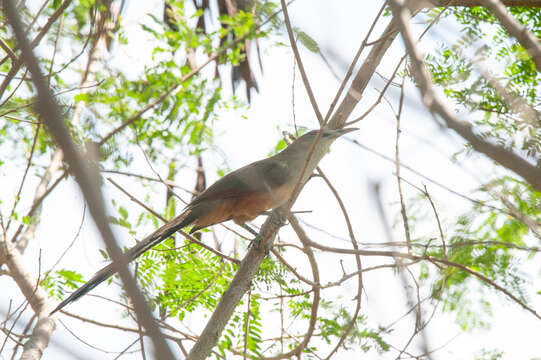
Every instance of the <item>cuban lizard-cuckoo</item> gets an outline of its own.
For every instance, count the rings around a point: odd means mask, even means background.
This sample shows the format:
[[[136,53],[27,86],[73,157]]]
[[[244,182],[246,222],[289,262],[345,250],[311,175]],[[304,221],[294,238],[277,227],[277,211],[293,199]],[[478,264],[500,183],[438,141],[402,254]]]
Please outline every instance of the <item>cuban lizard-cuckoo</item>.
[[[311,172],[333,141],[342,135],[356,129],[352,128],[335,130],[325,129],[311,131],[300,137],[278,154],[263,160],[254,162],[228,174],[216,182],[195,198],[186,207],[182,213],[135,245],[124,254],[127,258],[127,263],[132,261],[151,248],[169,237],[177,231],[189,225],[193,225],[190,234],[202,228],[229,220],[233,220],[236,224],[242,224],[253,219],[265,211],[276,208],[286,203],[291,196],[300,178],[316,136],[321,131],[320,143],[310,158],[306,169],[311,169],[303,174],[302,183],[311,176]],[[112,263],[100,270],[86,283],[59,304],[51,314],[59,310],[68,304],[78,299],[117,272],[117,268]]]

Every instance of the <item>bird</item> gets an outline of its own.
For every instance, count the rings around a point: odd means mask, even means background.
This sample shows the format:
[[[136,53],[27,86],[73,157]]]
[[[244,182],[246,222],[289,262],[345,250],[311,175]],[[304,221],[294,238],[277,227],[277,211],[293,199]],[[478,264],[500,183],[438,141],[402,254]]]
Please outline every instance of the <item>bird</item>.
[[[354,128],[330,129],[324,127],[319,130],[312,130],[301,136],[282,151],[268,158],[251,163],[228,174],[221,178],[192,200],[179,215],[146,237],[124,253],[127,263],[132,261],[182,228],[192,225],[191,234],[203,228],[229,220],[233,220],[237,224],[242,225],[268,210],[280,207],[289,200],[298,182],[304,182],[312,175],[310,170],[303,173],[303,169],[314,169],[329,147],[338,137],[358,129]],[[100,270],[87,282],[65,299],[52,311],[51,315],[78,299],[115,274],[118,270],[113,262]],[[318,133],[322,133],[319,139],[321,144],[310,154]],[[305,166],[307,159],[309,163]]]

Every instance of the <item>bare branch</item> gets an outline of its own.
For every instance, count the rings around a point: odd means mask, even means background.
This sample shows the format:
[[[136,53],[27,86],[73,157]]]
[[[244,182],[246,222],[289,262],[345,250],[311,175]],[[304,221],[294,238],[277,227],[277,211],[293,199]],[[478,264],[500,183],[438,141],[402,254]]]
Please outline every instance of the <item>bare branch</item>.
[[[5,228],[6,232],[8,230],[13,216],[15,212],[18,202],[20,199],[21,192],[24,185],[27,174],[31,165],[33,156],[39,133],[41,126],[40,122],[36,126],[35,133],[27,163],[23,176],[19,185],[19,188],[15,197],[14,203],[9,217],[8,222]]]
[[[354,326],[361,308],[362,292],[363,288],[362,267],[361,259],[359,254],[355,254],[355,258],[358,276],[357,279],[357,294],[355,298],[356,302],[354,313],[349,322],[344,326],[344,330],[339,340],[331,352],[327,355],[327,359],[330,359],[338,350],[342,345]],[[358,250],[358,244],[353,231],[353,227],[351,223],[350,218],[343,202],[337,191],[330,181],[319,167],[317,169],[319,175],[320,175],[327,185],[336,199],[344,217],[348,230],[351,243],[354,250]],[[305,239],[306,244],[302,244],[308,247],[309,238]]]
[[[399,143],[401,131],[400,125],[402,110],[403,109],[404,91],[405,77],[403,77],[400,89],[399,111],[396,115],[396,121],[397,119],[396,128],[395,153],[395,169],[396,175],[401,209],[401,213],[406,241],[408,245],[408,251],[412,251],[411,242],[411,236],[410,232],[409,223],[406,211],[406,207],[402,187],[402,182],[400,174],[400,160]]]
[[[48,316],[53,307],[47,295],[39,286],[39,281],[33,278],[24,267],[22,258],[20,253],[11,242],[9,242],[3,235],[0,239],[0,257],[4,257],[11,275],[33,310],[38,317],[38,321],[33,330],[31,337],[26,343],[21,359],[36,359],[40,358],[44,350],[48,345],[51,336],[56,327],[55,320]]]
[[[347,120],[360,100],[367,85],[384,55],[394,40],[398,32],[397,31],[396,24],[393,19],[382,33],[388,34],[382,41],[378,42],[372,47],[370,52],[351,83],[350,87],[341,103],[329,122],[329,127],[333,129],[336,128],[340,128]]]
[[[64,0],[62,4],[58,8],[51,16],[48,20],[46,24],[44,24],[37,36],[33,40],[31,44],[31,48],[36,47],[41,41],[50,28],[63,13],[65,9],[69,6],[72,0]],[[0,85],[0,99],[2,95],[7,88],[9,84],[18,71],[22,64],[22,60],[20,58],[19,61],[15,63],[13,63],[11,68],[3,82]],[[20,48],[20,43],[13,49],[16,50]],[[0,62],[1,65],[7,57]]]
[[[362,52],[366,46],[369,46],[368,40],[376,24],[384,10],[386,6],[386,2],[383,4],[371,25],[367,34],[360,47],[355,55],[337,92],[334,99],[329,108],[325,118],[325,123],[328,121],[343,91],[353,72],[355,66]]]
[[[302,341],[296,345],[293,349],[286,353],[281,353],[271,357],[264,357],[265,360],[277,360],[286,358],[290,358],[294,356],[299,357],[305,349],[314,333],[316,324],[319,305],[321,296],[320,293],[321,289],[319,271],[318,266],[313,251],[308,245],[309,239],[307,235],[300,225],[296,218],[292,214],[288,218],[297,236],[303,245],[303,251],[308,257],[312,271],[313,280],[312,285],[313,298],[308,329]]]
[[[9,46],[10,45],[6,44],[4,40],[0,38],[0,46],[8,55],[11,58],[13,63],[18,62],[19,60],[16,55],[13,51]]]
[[[424,187],[424,193],[428,199],[433,210],[438,227],[439,232],[442,243],[442,247],[443,255],[446,259],[447,257],[447,252],[445,238],[442,226],[440,220],[439,215],[437,211],[434,203],[427,189],[426,184]]]
[[[362,256],[376,256],[389,257],[413,260],[427,260],[431,262],[435,265],[442,264],[458,268],[467,272],[503,293],[515,302],[541,320],[541,316],[533,309],[512,294],[510,292],[482,274],[475,271],[462,264],[461,264],[444,259],[426,255],[417,255],[395,251],[389,251],[367,250],[361,249],[357,250],[341,248],[336,248],[323,245],[310,241],[310,246],[326,251],[344,254],[358,254]]]
[[[325,122],[317,104],[307,76],[296,43],[291,25],[285,0],[281,0],[281,4],[284,15],[284,19],[290,42],[292,48],[295,56],[296,61],[300,71],[302,79],[310,101],[320,126],[323,126]]]
[[[414,307],[416,316],[416,322],[415,329],[408,342],[404,346],[397,358],[401,358],[401,356],[406,350],[413,339],[417,334],[421,333],[421,344],[425,354],[428,353],[428,340],[425,332],[422,331],[421,320],[422,313],[421,312],[421,300],[418,291],[418,284],[417,287],[417,301]],[[393,235],[387,217],[383,208],[379,184],[374,184],[372,192],[387,241],[389,242],[393,242]],[[398,266],[398,274],[403,286],[407,301],[410,306],[414,303],[404,270],[410,270],[402,266],[402,259],[398,258],[394,258]],[[428,360],[432,359],[428,355]],[[407,250],[411,250],[410,246]]]

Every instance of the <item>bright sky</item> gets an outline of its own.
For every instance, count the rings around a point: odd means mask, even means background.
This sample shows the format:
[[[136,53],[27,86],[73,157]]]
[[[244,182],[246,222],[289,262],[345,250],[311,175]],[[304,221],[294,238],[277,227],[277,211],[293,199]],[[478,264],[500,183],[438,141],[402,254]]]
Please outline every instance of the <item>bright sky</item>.
[[[254,95],[250,109],[224,109],[219,115],[215,130],[217,146],[225,156],[230,167],[234,169],[267,156],[281,136],[281,131],[292,129],[293,110],[299,125],[316,128],[317,123],[298,72],[294,86],[294,111],[292,105],[293,54],[288,47],[272,46],[275,41],[288,42],[284,36],[262,42],[264,74],[257,74],[260,92]],[[401,157],[403,163],[461,193],[469,193],[494,174],[489,162],[481,156],[460,157],[459,165],[450,162],[451,155],[462,148],[460,138],[441,130],[420,105],[417,89],[410,84],[406,88],[407,100],[402,118]],[[398,218],[397,195],[394,165],[373,155],[341,138],[333,145],[332,150],[320,164],[340,193],[350,214],[358,242],[386,242],[371,193],[371,183],[381,182],[387,215],[393,223]],[[472,359],[481,348],[504,350],[506,359],[528,359],[538,356],[539,321],[501,295],[496,296],[484,290],[492,304],[494,317],[491,330],[462,334],[453,317],[442,313],[439,307],[427,333],[430,348],[446,347],[434,354],[434,359]],[[382,1],[344,1],[297,0],[290,10],[293,23],[315,39],[341,77],[356,51]],[[49,268],[77,233],[83,211],[82,198],[76,186],[70,182],[62,185],[45,203],[44,216],[35,241],[26,253],[25,259],[36,272],[36,248],[43,248],[42,269]],[[389,270],[366,273],[364,277],[365,292],[361,313],[367,315],[369,326],[387,325],[400,317],[406,309],[404,291],[398,278]],[[314,180],[306,187],[293,209],[314,211],[303,215],[301,219],[347,239],[347,231],[335,201],[321,181]],[[133,21],[144,19],[144,13],[151,9],[156,16],[161,17],[161,1],[138,2],[130,1],[124,17],[129,24],[128,39],[133,39],[128,48],[115,52],[113,62],[135,72],[142,64],[151,62],[148,42]],[[360,130],[347,136],[393,158],[397,123],[388,104],[383,102],[358,126]],[[81,233],[69,255],[59,266],[76,270],[88,278],[103,265],[98,249],[103,246],[87,214]],[[325,113],[339,85],[319,56],[301,49],[304,62],[320,109]],[[110,331],[74,320],[61,315],[60,319],[88,343],[113,351],[120,351],[137,338],[134,334],[119,336],[119,331]],[[94,350],[75,340],[60,324],[43,359],[72,359],[75,354],[65,353],[64,346],[87,359],[110,359],[116,356]],[[402,176],[418,185],[427,184],[445,225],[470,208],[470,204],[429,183],[404,169]],[[96,298],[88,296],[69,307],[69,311],[112,322],[122,315],[118,307],[111,306]],[[397,39],[377,71],[388,77],[403,53],[401,40]],[[361,114],[373,103],[385,82],[376,75],[354,114]],[[400,348],[406,341],[414,328],[413,316],[401,321],[389,341]],[[325,270],[323,283],[340,277],[339,255],[318,257]],[[355,281],[349,281],[340,291],[343,306],[354,309]],[[220,156],[205,153],[208,183],[218,179],[213,169],[222,165]],[[334,239],[314,230],[306,229],[315,241],[339,247],[350,247],[348,242]],[[126,178],[118,177],[124,187],[143,199],[149,190]],[[416,227],[413,237],[437,235],[437,228],[435,222]],[[193,163],[187,163],[189,167],[177,182],[190,188],[194,185]],[[304,274],[310,274],[304,256],[291,252],[289,257]],[[18,177],[2,176],[0,184],[4,189],[16,189]],[[133,166],[140,173],[154,176],[139,154]],[[363,267],[391,263],[392,259],[363,258]],[[206,321],[193,317],[188,319],[188,326],[197,334]],[[150,194],[152,204],[162,207],[164,196],[161,190]],[[233,237],[217,228],[217,233],[225,248],[232,243]],[[15,297],[14,284],[1,277],[0,287],[8,289],[10,297]],[[100,286],[93,294],[114,296],[115,292],[106,286]],[[396,109],[399,90],[391,87],[388,98]],[[530,306],[541,310],[540,297],[532,294]],[[403,241],[403,232],[399,222],[394,235],[396,241]],[[472,285],[472,300],[481,298],[479,287]],[[356,270],[350,258],[343,263],[347,272]],[[132,240],[125,232],[118,230],[118,237],[127,243]],[[406,198],[418,195],[411,187],[405,186]],[[294,238],[289,229],[281,230],[281,236]],[[133,321],[122,319],[117,322],[133,327]],[[108,194],[118,195],[111,186],[106,186]],[[31,179],[26,189],[32,189],[37,179]],[[535,269],[528,269],[537,285]],[[140,353],[136,353],[125,358],[139,359]],[[7,305],[3,301],[0,310],[5,313]],[[378,354],[362,358],[380,359]],[[350,359],[350,354],[338,358]],[[383,359],[394,358],[388,354]]]

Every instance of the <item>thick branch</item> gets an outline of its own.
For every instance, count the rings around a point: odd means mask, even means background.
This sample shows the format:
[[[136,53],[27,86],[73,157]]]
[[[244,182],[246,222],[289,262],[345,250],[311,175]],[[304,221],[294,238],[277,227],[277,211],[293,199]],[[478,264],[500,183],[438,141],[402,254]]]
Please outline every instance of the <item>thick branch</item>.
[[[17,242],[17,247],[23,254],[29,242],[34,238],[35,231],[39,223],[41,212],[41,202],[44,196],[48,191],[48,186],[52,179],[62,166],[63,154],[61,148],[56,148],[51,158],[51,160],[35,191],[33,209],[31,216],[35,218],[18,238],[18,236],[22,228],[22,224],[12,239]],[[96,34],[88,55],[88,59],[85,72],[83,73],[80,87],[81,89],[81,94],[85,94],[91,91],[92,85],[95,82],[96,74],[98,70],[98,64],[103,58],[103,54],[105,50],[105,32],[99,30]],[[84,101],[79,101],[75,106],[71,120],[71,124],[76,127],[80,124],[80,118],[83,110],[86,104]],[[69,6],[69,1],[65,1],[65,7]],[[90,39],[92,31],[90,31],[89,37]],[[91,30],[93,27],[93,20],[91,26]]]
[[[4,258],[9,270],[11,276],[16,283],[38,318],[38,321],[34,328],[29,340],[25,344],[23,353],[20,359],[39,359],[47,346],[51,336],[56,327],[55,321],[48,316],[52,307],[47,295],[38,285],[38,280],[34,279],[28,272],[23,264],[22,258],[20,253],[11,242],[4,237],[0,241],[0,257]]]
[[[216,344],[222,332],[244,294],[249,288],[252,280],[264,259],[266,255],[265,248],[271,246],[278,231],[281,223],[281,214],[274,210],[262,227],[260,233],[263,237],[259,246],[252,246],[242,261],[234,278],[228,288],[223,294],[218,305],[214,311],[199,339],[189,353],[187,360],[206,359]]]
[[[532,164],[514,152],[503,147],[487,141],[482,137],[474,133],[473,129],[471,124],[458,118],[455,113],[446,106],[436,96],[427,70],[425,66],[423,54],[416,48],[408,22],[411,14],[404,4],[402,0],[392,0],[391,3],[395,20],[397,20],[408,52],[410,56],[414,78],[419,87],[425,106],[432,112],[439,114],[448,126],[469,142],[475,150],[486,155],[493,160],[522,177],[532,185],[537,191],[541,191],[541,169]]]
[[[532,33],[530,33],[526,27],[516,20],[499,0],[483,0],[482,2],[484,6],[491,10],[495,17],[499,20],[501,24],[508,32],[511,36],[515,37],[531,56],[536,66],[537,70],[541,72],[541,45]]]
[[[22,59],[30,72],[37,91],[38,101],[37,110],[58,144],[62,149],[88,204],[89,208],[102,237],[106,243],[111,257],[119,265],[119,274],[125,286],[125,290],[133,302],[139,320],[150,334],[154,344],[157,357],[161,359],[170,359],[174,358],[161,333],[143,296],[137,287],[135,280],[128,270],[127,262],[117,244],[110,227],[106,216],[104,203],[100,187],[99,174],[96,170],[89,167],[74,144],[68,130],[62,120],[60,108],[56,103],[41,72],[38,62],[27,39],[13,2],[9,0],[4,0],[3,4],[6,17],[13,29],[19,45],[22,50]]]
[[[394,40],[397,34],[397,29],[395,21],[393,19],[382,33],[387,35],[385,35],[383,40],[375,43],[365,61],[360,68],[342,102],[335,113],[332,117],[329,123],[329,128],[333,129],[342,127],[360,100],[367,85],[384,55]]]

